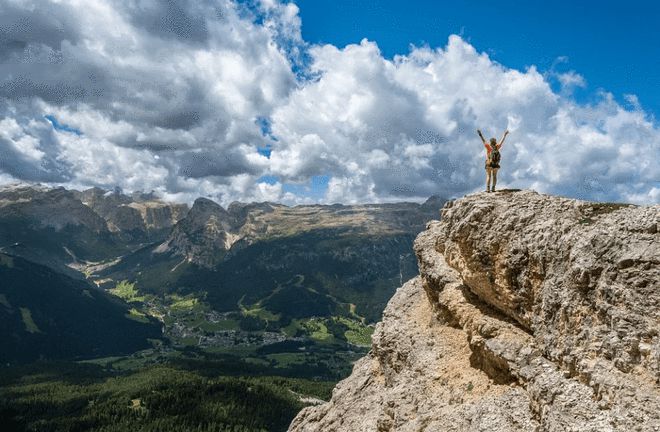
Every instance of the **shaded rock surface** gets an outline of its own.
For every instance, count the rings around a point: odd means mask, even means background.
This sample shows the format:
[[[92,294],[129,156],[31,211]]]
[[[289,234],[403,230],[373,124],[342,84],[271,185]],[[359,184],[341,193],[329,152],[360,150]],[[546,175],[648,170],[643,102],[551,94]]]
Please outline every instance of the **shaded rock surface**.
[[[0,220],[21,220],[35,228],[51,228],[55,231],[60,231],[68,226],[82,226],[98,234],[108,231],[105,221],[91,209],[83,204],[76,196],[74,192],[61,188],[38,188],[27,186],[20,185],[13,187],[0,188]]]
[[[390,301],[375,332],[371,352],[355,364],[352,375],[338,384],[329,403],[303,409],[290,425],[292,431],[660,431],[660,257],[660,206],[643,207],[585,202],[543,195],[528,190],[471,195],[444,206],[441,223],[433,220],[414,242],[421,275],[404,284]]]
[[[180,221],[174,228],[166,241],[156,249],[157,253],[171,251],[178,255],[184,256],[190,261],[202,266],[211,267],[218,263],[226,251],[231,247],[238,237],[235,219],[230,213],[218,204],[206,198],[198,198],[185,218]]]
[[[129,196],[117,191],[110,192],[97,188],[88,189],[82,192],[31,184],[15,184],[0,187],[0,250],[49,267],[73,277],[80,278],[79,272],[87,267],[127,253],[148,243],[163,241],[170,232],[174,224],[184,217],[188,210],[187,205],[163,202],[152,194],[134,193]]]
[[[108,192],[99,188],[91,188],[77,194],[81,201],[105,219],[110,231],[127,234],[141,240],[151,240],[163,235],[163,231],[168,231],[188,213],[188,205],[165,202],[159,199],[152,194],[134,193],[129,196],[118,192]]]

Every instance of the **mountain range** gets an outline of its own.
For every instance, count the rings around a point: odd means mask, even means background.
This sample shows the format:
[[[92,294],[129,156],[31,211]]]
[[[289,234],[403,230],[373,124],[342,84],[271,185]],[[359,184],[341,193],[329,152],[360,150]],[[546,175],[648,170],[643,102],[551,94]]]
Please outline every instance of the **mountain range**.
[[[93,313],[95,307],[76,304],[81,293],[89,293],[100,303],[111,300],[109,294],[115,294],[111,303],[120,308],[117,317],[141,318],[151,326],[168,314],[168,306],[179,299],[205,305],[206,310],[227,314],[242,325],[229,331],[267,331],[282,334],[284,338],[311,336],[310,321],[321,319],[323,327],[330,327],[331,340],[348,344],[345,334],[375,322],[398,285],[417,274],[417,266],[411,247],[414,238],[437,213],[445,201],[434,196],[422,204],[410,203],[351,205],[303,205],[291,207],[274,203],[232,203],[226,209],[208,198],[197,198],[190,209],[186,204],[168,203],[149,193],[126,194],[94,188],[82,191],[22,184],[0,188],[0,251],[6,259],[21,263],[11,269],[12,279],[34,287],[58,286],[48,293],[75,297],[68,312],[82,322],[86,321],[83,311]],[[35,321],[40,332],[29,333],[29,325],[15,320],[15,328],[24,327],[20,343],[49,334],[56,342],[62,332],[50,331]],[[36,303],[44,299],[40,294],[26,292],[21,298],[21,307],[31,311],[41,310]],[[36,357],[59,358],[70,352],[53,350],[51,346],[43,345],[43,352],[35,352]],[[102,352],[96,349],[71,351],[71,355],[90,355]],[[13,343],[12,335],[6,335],[5,342]],[[46,310],[32,316],[47,317]],[[12,281],[11,290],[20,285]]]

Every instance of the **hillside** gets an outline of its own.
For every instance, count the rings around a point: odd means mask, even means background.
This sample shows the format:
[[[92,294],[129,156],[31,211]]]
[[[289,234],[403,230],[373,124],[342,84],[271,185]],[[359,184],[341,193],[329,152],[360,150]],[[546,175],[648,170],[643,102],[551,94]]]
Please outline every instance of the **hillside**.
[[[376,321],[397,286],[417,273],[416,262],[411,248],[414,238],[437,213],[443,201],[435,197],[422,204],[408,203],[346,206],[342,205],[319,205],[290,207],[273,203],[231,204],[227,210],[209,199],[197,199],[186,217],[176,224],[164,242],[143,248],[90,276],[101,286],[111,287],[120,280],[133,281],[141,292],[160,294],[169,293],[199,296],[220,312],[254,310],[260,310],[261,325],[276,329],[289,325],[292,319],[339,315],[358,320]]]
[[[52,188],[36,185],[18,184],[0,187],[0,251],[4,251],[50,267],[56,271],[80,278],[80,272],[90,265],[102,263],[132,251],[148,242],[161,241],[166,238],[174,224],[185,215],[188,209],[186,205],[166,203],[148,194],[124,195],[118,192],[107,192],[95,187],[82,192],[60,188]]]
[[[166,342],[149,355],[148,363],[158,363],[194,349],[207,353],[221,351],[240,360],[246,358],[262,367],[275,367],[282,374],[333,379],[344,376],[351,363],[369,344],[373,327],[397,286],[418,273],[412,241],[444,203],[440,198],[432,197],[425,204],[408,203],[351,205],[311,205],[290,207],[272,203],[232,203],[227,209],[208,199],[199,197],[189,211],[186,206],[162,202],[151,194],[110,192],[95,188],[81,191],[14,184],[0,189],[0,251],[41,264],[73,278],[89,282],[128,303],[134,318],[155,319],[162,323]],[[71,316],[79,315],[73,302]]]
[[[161,326],[155,319],[145,316],[118,299],[94,288],[86,282],[74,279],[18,257],[0,253],[0,334],[2,345],[0,352],[0,364],[25,362],[40,359],[64,359],[125,354],[150,347],[149,338],[157,339],[161,337]]]
[[[660,285],[660,206],[644,207],[576,201],[527,191],[501,191],[494,194],[476,194],[447,204],[442,212],[442,222],[432,221],[414,243],[421,274],[401,286],[389,303],[374,334],[370,353],[357,362],[350,377],[338,384],[329,403],[304,409],[291,424],[290,431],[557,431],[652,431],[660,429]]]
[[[31,365],[8,370],[0,367],[0,422],[3,432],[33,431],[68,432],[75,431],[98,432],[155,431],[208,431],[273,432],[284,431],[291,419],[303,405],[296,392],[312,390],[316,382],[275,377],[252,377],[210,376],[204,370],[192,371],[178,367],[156,366],[146,369],[116,372],[91,363],[36,363]]]

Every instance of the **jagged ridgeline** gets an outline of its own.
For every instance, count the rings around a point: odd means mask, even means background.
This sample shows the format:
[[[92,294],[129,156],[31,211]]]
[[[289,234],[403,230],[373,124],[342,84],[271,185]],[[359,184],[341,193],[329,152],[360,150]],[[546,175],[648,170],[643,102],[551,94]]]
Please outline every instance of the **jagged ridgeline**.
[[[209,199],[199,198],[190,209],[185,205],[162,202],[151,194],[135,193],[127,196],[119,191],[107,192],[97,188],[80,191],[35,186],[17,185],[0,189],[0,251],[40,264],[75,279],[85,280],[129,302],[134,317],[152,315],[173,325],[182,322],[170,313],[174,309],[188,307],[200,316],[188,316],[192,328],[186,328],[175,342],[195,345],[212,331],[272,331],[275,338],[315,336],[317,341],[362,344],[368,343],[370,328],[366,325],[378,320],[387,301],[402,282],[417,274],[417,264],[411,247],[414,239],[428,221],[436,217],[444,201],[434,196],[423,204],[407,203],[368,205],[315,205],[291,207],[272,203],[232,204],[226,209]],[[199,324],[208,318],[209,309],[219,313],[235,313],[216,324]]]
[[[103,287],[121,280],[133,281],[139,291],[158,294],[199,295],[217,311],[263,311],[257,314],[262,326],[273,328],[289,325],[292,319],[317,316],[345,316],[369,322],[379,319],[382,310],[397,286],[418,272],[411,246],[415,236],[438,211],[443,201],[434,198],[422,205],[411,203],[345,206],[341,205],[316,205],[289,207],[273,203],[233,204],[226,209],[211,200],[199,198],[186,216],[177,223],[164,241],[146,246],[95,272],[94,279]]]
[[[503,191],[493,194],[475,194],[447,204],[442,212],[442,222],[434,221],[416,238],[415,247],[421,274],[399,288],[383,313],[383,319],[376,327],[370,353],[357,362],[350,377],[336,385],[330,403],[303,409],[290,426],[291,432],[386,431],[555,431],[660,431],[660,206],[639,206],[578,201],[525,191]]]
[[[81,192],[57,188],[22,185],[0,188],[0,248],[7,252],[50,267],[55,270],[80,278],[80,271],[86,270],[90,263],[102,263],[128,253],[147,243],[164,239],[177,221],[185,215],[188,209],[186,205],[165,203],[148,194],[135,194],[127,196],[117,192],[108,192],[95,188]]]

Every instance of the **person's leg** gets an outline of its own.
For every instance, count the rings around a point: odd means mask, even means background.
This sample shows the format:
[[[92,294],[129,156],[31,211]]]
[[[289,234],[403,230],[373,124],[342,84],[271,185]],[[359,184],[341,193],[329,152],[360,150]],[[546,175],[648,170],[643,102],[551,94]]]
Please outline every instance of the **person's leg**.
[[[491,174],[492,169],[490,167],[486,167],[486,192],[490,192]]]
[[[499,168],[494,168],[493,167],[491,176],[492,178],[492,191],[494,192],[496,187],[497,179],[497,173]]]

